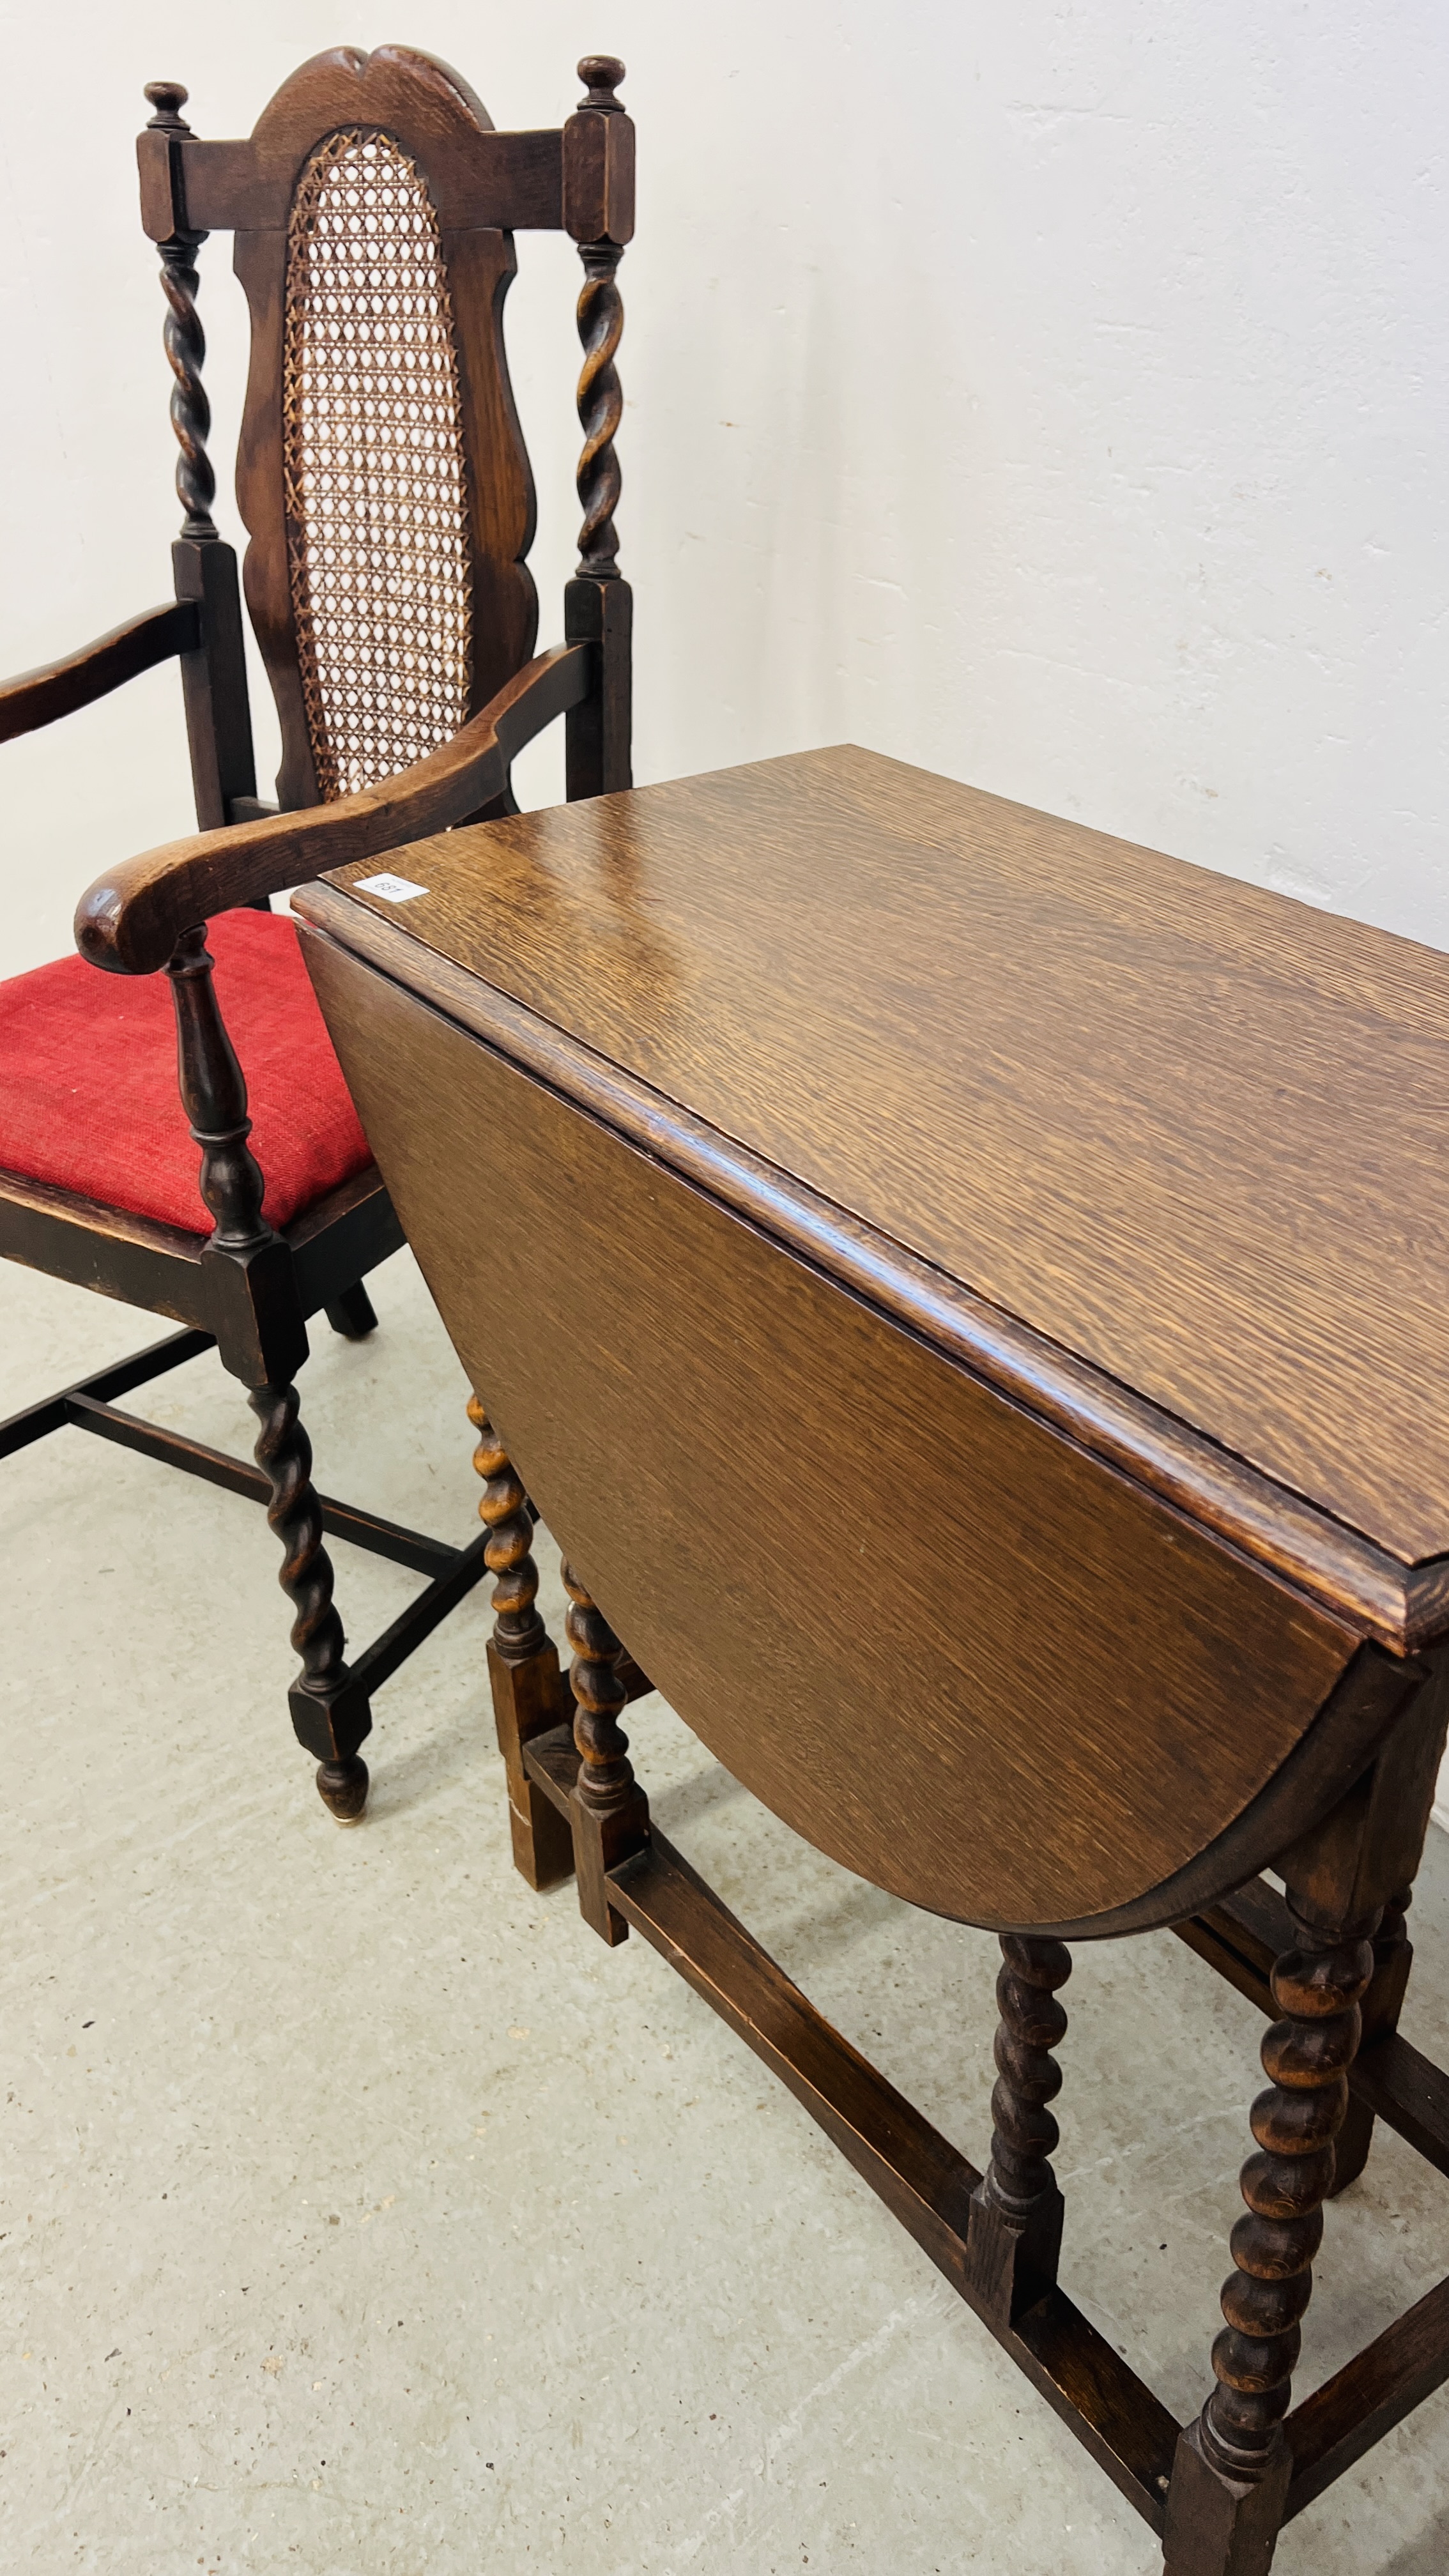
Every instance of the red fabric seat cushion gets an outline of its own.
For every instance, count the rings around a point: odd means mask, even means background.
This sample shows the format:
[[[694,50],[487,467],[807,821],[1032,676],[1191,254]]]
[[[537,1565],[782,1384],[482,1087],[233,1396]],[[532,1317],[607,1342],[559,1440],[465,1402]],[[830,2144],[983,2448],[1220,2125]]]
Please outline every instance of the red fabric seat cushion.
[[[72,955],[0,983],[0,1167],[190,1231],[212,1230],[198,1187],[199,1156],[178,1094],[175,1019],[167,974],[134,977],[109,974]],[[246,1080],[254,1152],[265,1175],[265,1216],[279,1228],[369,1164],[371,1157],[302,960],[295,925],[284,915],[238,910],[216,916],[207,929],[218,1001]]]

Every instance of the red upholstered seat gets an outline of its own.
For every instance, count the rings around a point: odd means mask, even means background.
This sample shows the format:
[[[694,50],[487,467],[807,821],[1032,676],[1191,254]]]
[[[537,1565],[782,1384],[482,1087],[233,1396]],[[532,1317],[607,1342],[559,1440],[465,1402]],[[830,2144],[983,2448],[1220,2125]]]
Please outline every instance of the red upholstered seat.
[[[178,1095],[175,1021],[168,977],[109,975],[74,955],[0,983],[0,1168],[192,1231],[211,1231],[198,1186],[198,1154]],[[372,1159],[301,959],[295,925],[285,916],[238,909],[216,917],[207,929],[217,996],[246,1080],[254,1150],[265,1178],[265,1215],[279,1228],[363,1168]]]

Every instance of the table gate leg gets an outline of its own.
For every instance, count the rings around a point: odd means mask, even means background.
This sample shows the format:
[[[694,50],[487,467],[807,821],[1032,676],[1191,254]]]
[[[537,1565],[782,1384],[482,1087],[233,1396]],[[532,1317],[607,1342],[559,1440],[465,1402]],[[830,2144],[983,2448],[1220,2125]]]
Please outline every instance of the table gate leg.
[[[1360,2040],[1360,2003],[1373,1972],[1376,1913],[1357,1925],[1322,1927],[1306,1922],[1290,1885],[1288,1899],[1299,1940],[1273,1967],[1272,1994],[1281,2014],[1263,2038],[1262,2062],[1271,2084],[1254,2102],[1250,2117],[1259,2150],[1242,2166],[1241,2191],[1248,2210],[1231,2232],[1235,2268],[1222,2289],[1223,2327],[1211,2356],[1218,2384],[1179,2441],[1168,2499],[1164,2545],[1166,2576],[1265,2576],[1273,2557],[1292,2468],[1283,2428],[1323,2224],[1322,2206],[1334,2183],[1335,2145],[1349,2100],[1347,2076]]]
[[[484,1558],[494,1578],[494,1632],[487,1649],[497,1737],[506,1767],[514,1863],[534,1889],[548,1889],[573,1874],[573,1847],[567,1821],[527,1776],[522,1748],[533,1737],[565,1722],[568,1702],[556,1649],[536,1608],[538,1572],[531,1554],[532,1527],[525,1492],[477,1396],[468,1405],[468,1416],[479,1435],[473,1466],[486,1481],[478,1512],[489,1532]]]
[[[628,1922],[607,1903],[606,1872],[648,1840],[648,1804],[628,1761],[628,1739],[618,1721],[627,1696],[617,1668],[623,1649],[608,1623],[567,1562],[561,1570],[571,1602],[566,1628],[574,1653],[569,1679],[576,1705],[574,1736],[581,1763],[572,1805],[574,1856],[582,1915],[611,1947],[628,1937]]]
[[[1008,2325],[1055,2283],[1062,2235],[1063,2201],[1049,2160],[1059,2141],[1058,2125],[1046,2106],[1060,2089],[1062,2075],[1051,2053],[1065,2035],[1068,2017],[1055,1992],[1070,1976],[1072,1961],[1066,1945],[1048,1937],[1002,1935],[1003,1962],[996,1990],[1001,2019],[993,2049],[999,2076],[991,2099],[994,2124],[989,2168],[970,2199],[966,2269],[974,2290],[987,2303],[994,2324]]]
[[[1386,1906],[1374,1945],[1374,1972],[1361,2007],[1363,2048],[1397,2028],[1412,1964],[1413,1947],[1407,1936],[1406,1918],[1412,1899],[1412,1889],[1396,1891]],[[1335,2173],[1332,2197],[1336,2197],[1361,2175],[1368,2159],[1376,2115],[1359,2096],[1351,2094],[1344,2123],[1335,2142]]]

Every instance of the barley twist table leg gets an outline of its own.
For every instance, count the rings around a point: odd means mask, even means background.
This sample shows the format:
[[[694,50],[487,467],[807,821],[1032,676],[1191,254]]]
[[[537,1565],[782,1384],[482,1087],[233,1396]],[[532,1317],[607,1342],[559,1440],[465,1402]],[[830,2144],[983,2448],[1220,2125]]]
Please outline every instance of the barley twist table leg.
[[[497,1736],[507,1776],[514,1863],[531,1886],[542,1891],[572,1875],[573,1847],[567,1821],[526,1773],[523,1748],[535,1736],[565,1722],[570,1698],[563,1684],[557,1653],[536,1606],[538,1571],[531,1552],[532,1528],[525,1491],[478,1397],[472,1397],[467,1412],[478,1435],[473,1464],[485,1483],[478,1510],[488,1532],[484,1558],[494,1578],[494,1631],[487,1650]]]
[[[571,1600],[566,1629],[574,1652],[569,1678],[576,1706],[575,1741],[581,1764],[573,1800],[574,1860],[579,1882],[580,1909],[587,1921],[612,1947],[627,1937],[628,1923],[607,1904],[606,1872],[648,1839],[648,1807],[628,1759],[628,1739],[618,1719],[627,1696],[617,1668],[623,1648],[571,1566],[565,1563],[562,1576]]]
[[[991,2164],[971,2200],[966,2271],[994,2318],[1008,2323],[1055,2282],[1063,2225],[1063,2204],[1049,2158],[1059,2142],[1058,2125],[1048,2108],[1063,2080],[1052,2053],[1066,2034],[1067,2014],[1055,1995],[1071,1974],[1071,1953],[1056,1939],[1011,1935],[1001,1937],[1003,1960],[996,1991],[1001,2017],[994,2048],[998,2077],[992,2098],[993,2124]]]
[[[1359,1926],[1316,1927],[1295,1913],[1298,1944],[1277,1959],[1271,1989],[1280,2014],[1263,2039],[1261,2060],[1271,2083],[1252,2105],[1251,2124],[1258,2148],[1241,2169],[1246,2212],[1231,2234],[1234,2265],[1221,2295],[1225,2323],[1211,2354],[1217,2382],[1198,2419],[1181,2435],[1168,2501],[1164,2556],[1169,2576],[1267,2576],[1286,2500],[1292,2461],[1283,2430],[1323,2226],[1323,2204],[1334,2182],[1335,2144],[1349,2101],[1347,2078],[1360,2038],[1360,2003],[1373,1973],[1375,1916]]]

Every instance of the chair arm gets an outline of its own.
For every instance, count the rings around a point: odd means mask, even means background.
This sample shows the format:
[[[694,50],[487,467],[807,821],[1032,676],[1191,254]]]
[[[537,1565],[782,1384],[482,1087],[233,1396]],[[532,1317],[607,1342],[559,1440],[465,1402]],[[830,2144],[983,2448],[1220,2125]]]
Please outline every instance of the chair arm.
[[[146,670],[195,646],[199,637],[199,610],[196,601],[171,601],[132,619],[70,656],[0,683],[0,742],[41,727],[105,695]]]
[[[77,947],[92,963],[115,972],[146,973],[164,966],[184,931],[231,907],[246,904],[351,861],[380,855],[455,824],[506,788],[511,761],[554,717],[584,700],[592,681],[593,646],[557,646],[528,664],[443,746],[401,773],[338,802],[201,833],[142,854],[91,885],[74,918]]]

